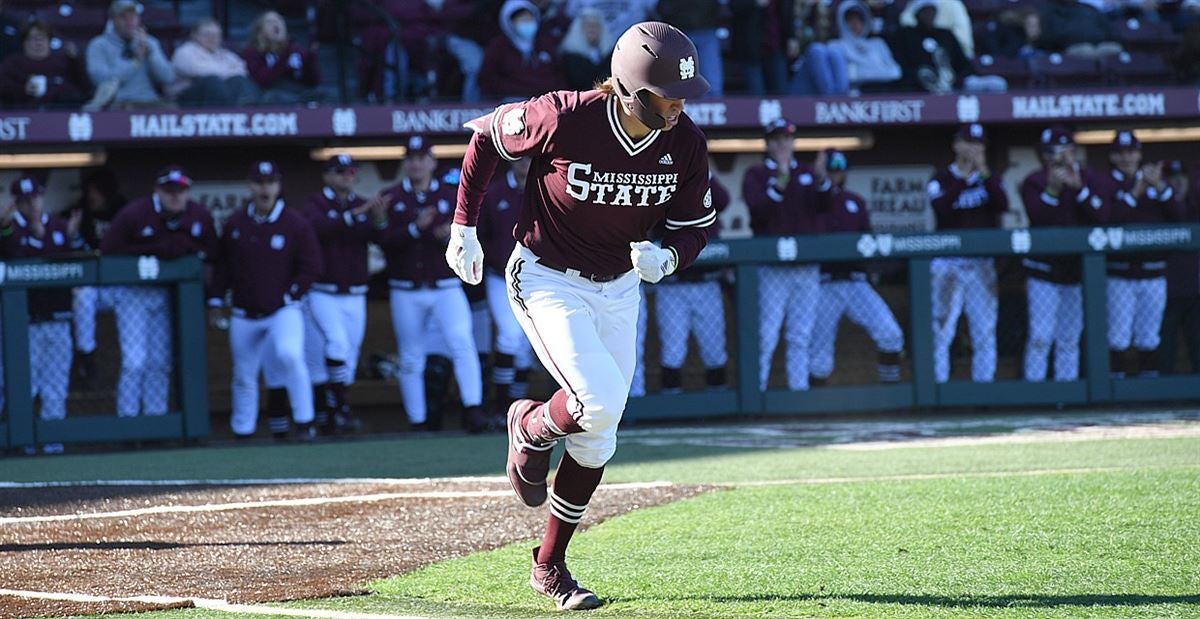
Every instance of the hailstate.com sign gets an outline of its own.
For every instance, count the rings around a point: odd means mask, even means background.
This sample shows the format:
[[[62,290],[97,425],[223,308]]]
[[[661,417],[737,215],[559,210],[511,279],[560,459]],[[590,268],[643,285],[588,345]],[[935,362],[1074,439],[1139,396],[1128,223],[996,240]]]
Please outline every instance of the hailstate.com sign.
[[[300,134],[297,112],[282,113],[264,113],[246,114],[242,113],[150,114],[132,114],[129,118],[129,137],[134,138],[218,137],[255,136],[292,136]]]

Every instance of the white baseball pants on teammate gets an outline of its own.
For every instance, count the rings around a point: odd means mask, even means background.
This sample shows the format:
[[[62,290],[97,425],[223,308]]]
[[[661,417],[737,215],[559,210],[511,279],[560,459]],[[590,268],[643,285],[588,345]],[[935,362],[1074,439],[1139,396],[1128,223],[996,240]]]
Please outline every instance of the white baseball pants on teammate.
[[[66,403],[73,352],[71,329],[71,322],[57,320],[29,324],[30,372],[32,396],[41,398],[40,418],[44,420],[57,420],[66,418]]]
[[[645,344],[648,327],[648,317],[649,311],[648,307],[647,290],[643,284],[639,293],[640,299],[636,325],[635,364],[629,390],[629,397],[641,397],[646,394],[645,385]]]
[[[145,415],[161,415],[167,413],[172,357],[171,313],[167,288],[139,286],[135,287],[118,287],[113,290],[116,320],[122,358],[122,365],[117,391],[117,411],[119,416],[137,416],[139,411]]]
[[[353,383],[362,344],[365,334],[366,312],[366,297],[362,294],[335,294],[312,290],[305,298],[307,314],[305,337],[305,356],[310,377],[317,384],[333,381],[348,385]],[[344,362],[344,366],[340,366],[341,376],[330,376],[326,359]]]
[[[509,259],[506,279],[513,309],[542,364],[568,395],[567,406],[584,432],[564,437],[567,450],[575,461],[587,468],[602,468],[615,453],[617,427],[625,408],[635,365],[636,334],[641,280],[633,270],[612,281],[597,283],[573,274],[560,272],[537,263],[537,256],[519,243]]]
[[[694,335],[705,368],[725,367],[727,361],[725,313],[719,282],[705,282],[673,283],[659,286],[656,291],[656,321],[661,343],[661,364],[667,368],[681,368],[686,358],[689,334]]]
[[[972,380],[978,382],[991,382],[994,378],[996,366],[996,329],[998,306],[996,270],[992,258],[936,258],[931,260],[935,380],[940,383],[948,382],[950,373],[950,361],[949,350],[955,336],[958,321],[964,311],[967,316],[973,352],[972,367]]]
[[[868,281],[836,280],[821,283],[811,348],[811,374],[816,377],[827,378],[833,373],[835,362],[835,347],[838,328],[841,317],[845,315],[854,323],[864,328],[875,343],[878,351],[886,353],[899,353],[903,348],[904,338],[903,333],[888,305]],[[899,375],[882,377],[891,380],[899,380]]]
[[[469,303],[458,278],[439,281],[440,288],[404,289],[392,288],[390,296],[390,303],[399,359],[399,380],[402,400],[410,422],[417,424],[426,422],[427,410],[424,379],[426,356],[426,319],[434,320],[444,337],[454,363],[455,378],[458,384],[463,405],[468,407],[481,405],[483,399],[481,369],[472,331],[471,313]]]
[[[1166,303],[1166,277],[1131,279],[1110,276],[1107,281],[1108,342],[1110,350],[1124,350],[1133,347],[1141,351],[1151,351],[1158,348],[1160,341],[1160,330]]]
[[[1078,378],[1081,334],[1083,330],[1083,313],[1082,286],[1078,284],[1061,284],[1030,277],[1027,281],[1027,298],[1029,318],[1029,330],[1024,359],[1024,376],[1026,381],[1039,382],[1046,380],[1048,369],[1048,358],[1052,343],[1054,351],[1054,381],[1072,381]]]
[[[93,353],[97,347],[95,338],[96,322],[96,313],[100,310],[113,310],[115,306],[115,288],[103,286],[100,287],[84,286],[73,289],[73,312],[75,343],[75,349],[84,353]]]
[[[256,431],[259,397],[259,372],[273,366],[287,389],[292,408],[293,420],[297,423],[312,423],[314,416],[311,385],[304,357],[304,321],[302,307],[298,302],[281,308],[269,316],[258,318],[247,318],[234,314],[230,324],[230,345],[233,361],[231,430],[238,435],[251,435]]]
[[[525,369],[532,367],[533,355],[532,348],[513,311],[508,298],[504,277],[490,272],[485,276],[485,288],[487,301],[495,327],[495,349],[497,353],[514,356],[514,368]]]
[[[807,390],[809,386],[809,351],[819,294],[819,267],[815,265],[796,266],[765,266],[759,268],[760,344],[760,389],[766,391],[773,356],[779,339],[780,330],[785,326],[787,382],[790,390]]]

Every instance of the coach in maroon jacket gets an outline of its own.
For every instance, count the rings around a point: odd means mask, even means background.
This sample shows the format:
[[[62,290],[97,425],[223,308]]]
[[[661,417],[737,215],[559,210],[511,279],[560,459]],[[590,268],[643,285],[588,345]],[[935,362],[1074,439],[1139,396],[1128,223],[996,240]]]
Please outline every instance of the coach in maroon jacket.
[[[230,344],[233,361],[232,406],[231,426],[235,435],[242,437],[253,435],[257,424],[259,370],[270,364],[286,387],[300,439],[312,439],[314,414],[311,385],[304,360],[302,300],[322,270],[320,246],[310,224],[300,213],[286,207],[280,192],[280,176],[274,162],[260,161],[252,165],[250,176],[251,199],[245,208],[236,210],[225,223],[209,295],[209,307],[221,307],[226,291],[232,291],[232,318],[230,324]],[[275,389],[268,399],[268,412],[273,421],[282,419],[284,425],[270,428],[278,439],[287,434],[286,417],[281,411],[283,399],[281,390]]]
[[[381,244],[387,258],[391,308],[400,362],[399,382],[406,412],[415,429],[428,429],[424,384],[426,324],[431,320],[442,333],[450,349],[464,409],[464,428],[474,432],[486,430],[490,424],[482,409],[482,379],[479,358],[474,340],[468,300],[459,280],[444,260],[456,197],[456,187],[441,184],[434,174],[436,163],[428,140],[421,136],[412,136],[407,141],[401,182],[387,190],[390,213],[387,233]]]
[[[139,271],[149,279],[156,277],[158,260],[168,260],[194,254],[207,261],[215,254],[217,240],[211,216],[203,206],[188,199],[192,180],[180,166],[169,166],[158,173],[154,193],[135,200],[120,210],[102,238],[100,249],[106,255],[140,256]],[[151,286],[123,286],[113,291],[117,324],[122,356],[122,368],[117,391],[117,410],[119,416],[158,415],[166,414],[172,354],[171,317],[168,289]]]
[[[387,224],[387,202],[382,195],[366,200],[353,191],[358,168],[349,155],[340,154],[327,161],[324,167],[324,187],[307,199],[303,212],[317,235],[324,269],[317,277],[307,298],[305,346],[310,377],[313,382],[317,425],[323,427],[331,420],[330,430],[347,430],[355,426],[347,399],[347,390],[353,382],[365,330],[368,280],[368,242],[380,242]]]
[[[822,232],[822,214],[827,211],[831,185],[826,175],[824,153],[819,154],[815,165],[811,167],[796,160],[794,156],[795,125],[784,119],[777,119],[766,126],[767,155],[762,164],[748,169],[743,180],[742,195],[750,211],[752,229],[756,235],[792,236]],[[790,390],[807,390],[809,386],[809,349],[819,290],[819,272],[817,264],[804,265],[766,266],[760,268],[760,389],[767,390],[771,362],[781,329],[786,321],[787,359],[787,383]]]

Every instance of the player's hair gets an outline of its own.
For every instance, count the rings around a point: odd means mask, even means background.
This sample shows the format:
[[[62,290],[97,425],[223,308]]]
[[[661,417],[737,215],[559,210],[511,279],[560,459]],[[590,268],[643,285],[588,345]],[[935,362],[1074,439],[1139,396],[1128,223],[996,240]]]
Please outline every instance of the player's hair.
[[[601,81],[596,82],[593,87],[594,90],[598,90],[608,95],[615,95],[616,91],[611,76]]]
[[[54,32],[51,26],[45,21],[35,18],[28,21],[20,31],[19,39],[22,45],[35,29],[41,32],[48,38],[53,37]]]

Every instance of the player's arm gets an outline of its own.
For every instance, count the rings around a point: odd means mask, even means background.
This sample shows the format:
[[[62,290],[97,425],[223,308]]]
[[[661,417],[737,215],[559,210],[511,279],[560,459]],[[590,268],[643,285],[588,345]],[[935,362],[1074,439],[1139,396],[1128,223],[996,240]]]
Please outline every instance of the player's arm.
[[[779,186],[776,175],[771,174],[765,167],[757,166],[747,171],[743,179],[742,194],[751,216],[752,227],[757,234],[770,222],[774,211],[783,205],[786,188]]]
[[[299,227],[296,250],[294,254],[294,268],[293,281],[288,294],[294,299],[300,299],[308,292],[316,278],[320,275],[324,268],[322,254],[315,232],[304,218],[298,220],[303,224]]]
[[[943,223],[954,217],[953,212],[955,203],[967,185],[963,181],[948,174],[937,174],[927,182],[927,196],[938,220]]]
[[[708,153],[702,146],[692,161],[692,172],[677,190],[668,207],[665,224],[666,231],[662,244],[662,248],[673,253],[675,263],[672,272],[689,267],[707,243],[708,230],[717,220],[717,213],[709,185]]]
[[[988,205],[991,212],[998,215],[1006,212],[1009,207],[1009,200],[999,175],[989,175],[984,182],[984,186],[988,194]]]
[[[220,308],[224,306],[226,294],[230,286],[230,275],[228,263],[230,259],[232,246],[231,232],[236,225],[236,214],[226,222],[223,235],[217,239],[208,261],[211,266],[210,275],[206,291],[207,305],[211,308]]]

